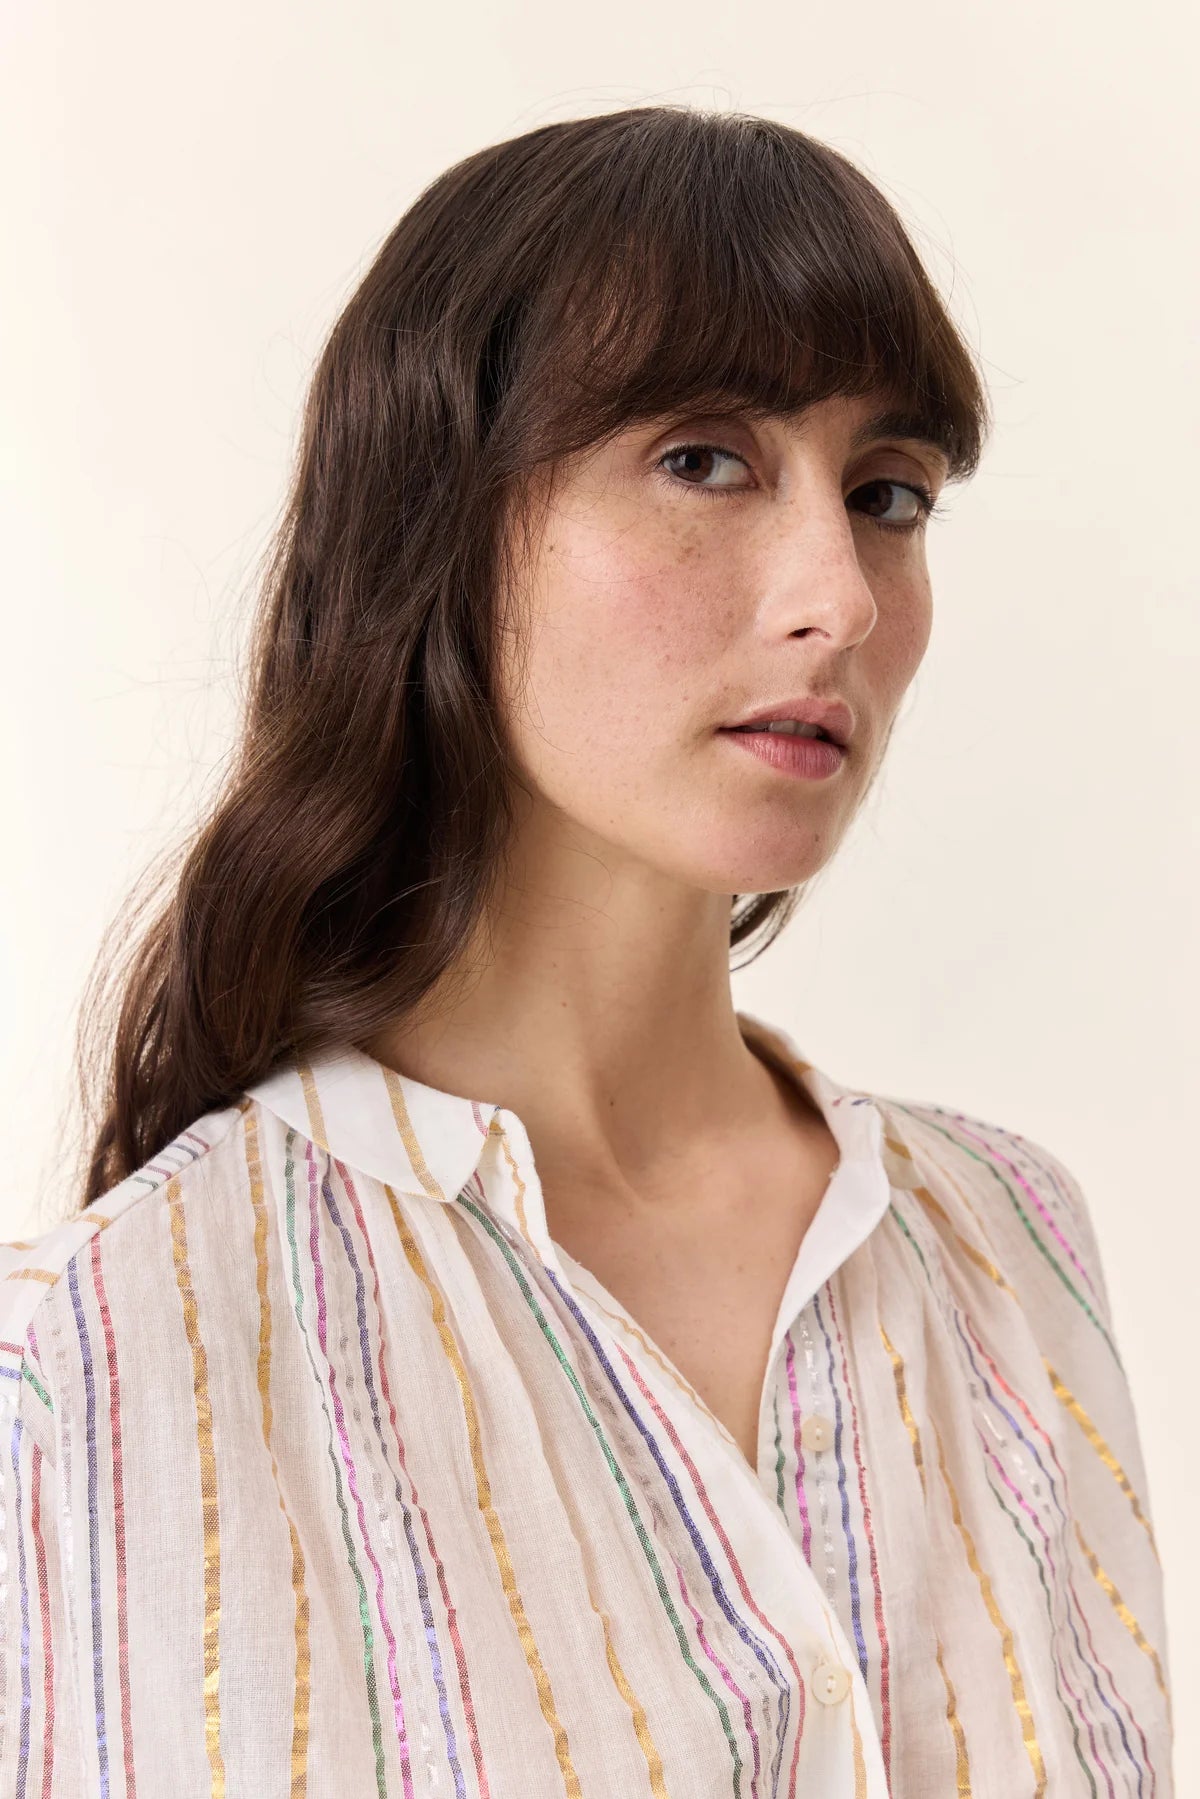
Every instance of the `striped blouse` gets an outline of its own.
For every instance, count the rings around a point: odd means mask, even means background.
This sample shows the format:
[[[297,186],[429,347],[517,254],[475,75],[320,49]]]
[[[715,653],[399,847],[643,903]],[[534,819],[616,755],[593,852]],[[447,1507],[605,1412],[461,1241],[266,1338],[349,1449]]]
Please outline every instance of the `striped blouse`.
[[[777,1315],[762,1394],[755,1467],[630,1312],[550,1238],[528,1135],[513,1111],[418,1083],[351,1047],[284,1068],[193,1126],[76,1218],[0,1250],[0,1633],[0,1797],[228,1799],[668,1799],[1170,1799],[1171,1718],[1162,1582],[1134,1413],[1085,1198],[1061,1162],[1029,1138],[954,1110],[851,1090],[815,1068],[781,1029],[740,1012],[744,1038],[804,1086],[835,1134],[842,1156],[798,1253]]]

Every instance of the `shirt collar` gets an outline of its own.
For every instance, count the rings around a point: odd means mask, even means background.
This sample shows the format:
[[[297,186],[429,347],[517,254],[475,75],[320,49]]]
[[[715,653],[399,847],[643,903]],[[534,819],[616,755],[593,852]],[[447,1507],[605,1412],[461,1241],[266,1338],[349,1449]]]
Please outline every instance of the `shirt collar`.
[[[402,1193],[453,1203],[479,1168],[490,1135],[505,1133],[528,1154],[528,1137],[516,1115],[494,1102],[449,1093],[392,1069],[350,1044],[283,1067],[246,1091],[323,1151]],[[842,1084],[807,1060],[786,1030],[740,1010],[737,1015],[744,1037],[803,1086],[824,1117],[839,1146],[843,1163],[883,1163],[902,1186],[912,1184],[896,1166],[897,1151],[906,1158],[905,1146],[889,1136],[888,1126],[874,1096]]]

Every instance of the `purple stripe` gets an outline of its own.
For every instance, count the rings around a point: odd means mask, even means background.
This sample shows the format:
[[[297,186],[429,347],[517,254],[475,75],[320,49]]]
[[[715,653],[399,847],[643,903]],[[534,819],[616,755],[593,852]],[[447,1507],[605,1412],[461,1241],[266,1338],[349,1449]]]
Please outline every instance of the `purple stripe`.
[[[995,1410],[1007,1423],[1017,1438],[1026,1448],[1046,1482],[1053,1502],[1063,1526],[1064,1534],[1067,1527],[1067,1511],[1059,1495],[1058,1488],[1053,1475],[1043,1462],[1037,1446],[1024,1432],[1016,1417],[997,1396],[987,1375],[981,1367],[966,1332],[962,1314],[951,1298],[943,1301],[934,1284],[924,1257],[917,1245],[909,1226],[905,1225],[905,1233],[917,1254],[925,1273],[927,1282],[931,1293],[943,1311],[947,1305],[959,1336],[966,1349],[967,1361],[981,1383],[988,1399]],[[1090,1668],[1097,1692],[1105,1705],[1111,1712],[1112,1708],[1100,1690],[1098,1676],[1084,1652],[1077,1633],[1070,1603],[1068,1603],[1067,1616],[1079,1659],[1082,1665]],[[1139,1793],[1141,1793],[1141,1775],[1131,1745],[1118,1717],[1118,1725],[1124,1746],[1139,1780]],[[1068,1689],[1091,1734],[1091,1728],[1078,1696],[1068,1682]],[[1076,1743],[1076,1751],[1078,1756],[1078,1733],[1069,1712],[1064,1704]],[[1052,1640],[1057,1628],[1053,1608],[1050,1609]],[[1061,1475],[1064,1473],[1051,1444],[1051,1452]],[[999,1374],[981,1346],[981,1352],[999,1378]],[[1078,1607],[1078,1600],[1072,1583],[1069,1593]],[[1061,1666],[1061,1658],[1054,1656],[1056,1669]],[[974,1328],[968,1325],[972,1339],[975,1338]],[[1006,1507],[998,1500],[1006,1514],[1011,1516]],[[1036,1561],[1036,1554],[1031,1545],[1031,1553]],[[1104,1773],[1107,1780],[1107,1771],[1098,1763]],[[1063,1667],[1063,1678],[1066,1682],[1066,1671]],[[1052,1571],[1055,1565],[1049,1557]],[[984,1447],[990,1451],[989,1447],[984,1440]],[[1069,1561],[1069,1538],[1068,1540],[1068,1565]],[[901,1216],[897,1210],[897,1217]],[[1095,1747],[1093,1738],[1093,1751]]]
[[[396,1642],[386,1607],[383,1574],[369,1537],[365,1507],[360,1496],[341,1400],[336,1387],[336,1374],[332,1359],[327,1357],[329,1384],[349,1486],[355,1501],[364,1549],[375,1573],[377,1609],[388,1647],[387,1661],[389,1684],[393,1700],[395,1730],[400,1749],[405,1792],[410,1790],[411,1776],[407,1728],[396,1663]],[[351,1239],[342,1219],[327,1171],[321,1189],[334,1224],[341,1236],[346,1255],[354,1276],[360,1351],[370,1393],[372,1410],[377,1435],[381,1436],[379,1414],[370,1373],[369,1336],[365,1312],[365,1286]],[[319,1334],[322,1352],[327,1353],[323,1275],[318,1286]],[[320,1267],[319,1250],[314,1236],[314,1267]]]
[[[774,1781],[778,1787],[778,1771],[791,1706],[792,1688],[776,1662],[773,1650],[754,1635],[733,1608],[708,1549],[688,1511],[675,1478],[665,1462],[657,1442],[628,1395],[578,1304],[549,1266],[541,1264],[542,1271],[562,1299],[591,1346],[612,1387],[647,1446],[675,1502],[721,1610],[779,1690],[780,1720],[777,1736]],[[556,1356],[576,1385],[573,1370],[549,1324],[518,1260],[488,1213],[467,1196],[465,1188],[457,1202],[484,1228],[503,1253]],[[603,1432],[581,1388],[575,1388],[595,1433],[603,1441]],[[651,1548],[642,1545],[654,1565],[661,1598],[675,1619]],[[726,1730],[730,1730],[723,1702],[715,1692],[710,1693],[722,1715]],[[737,1748],[730,1733],[729,1746],[736,1757]],[[707,1685],[706,1678],[700,1670],[700,1679]],[[753,1753],[759,1754],[756,1739]]]
[[[634,1405],[581,1309],[551,1268],[546,1267],[545,1272],[586,1337],[598,1361],[631,1420],[642,1437],[662,1475],[710,1583],[714,1596],[722,1611],[743,1642],[753,1653],[778,1691],[778,1719],[773,1778],[778,1785],[779,1769],[792,1701],[790,1683],[779,1666],[771,1646],[750,1629],[732,1603],[702,1535],[689,1511],[677,1481],[667,1464],[654,1434],[647,1426]]]
[[[1038,1572],[1050,1620],[1050,1650],[1056,1685],[1061,1699],[1060,1677],[1087,1731],[1090,1744],[1092,1765],[1102,1773],[1111,1799],[1115,1799],[1115,1791],[1108,1766],[1100,1756],[1091,1719],[1086,1714],[1081,1697],[1069,1679],[1064,1659],[1057,1651],[1056,1640],[1060,1631],[1053,1604],[1051,1586],[1055,1592],[1060,1590],[1054,1583],[1055,1565],[1045,1527],[1016,1487],[981,1431],[977,1431],[985,1454],[997,1471],[1003,1483],[1013,1495],[1018,1505],[1034,1523],[1042,1538],[1045,1564],[1051,1570],[1052,1582],[1047,1583],[1035,1546],[1029,1538],[1025,1539]],[[1083,1771],[1088,1772],[1080,1747],[1078,1728],[1070,1719],[1076,1754]],[[1069,1606],[1068,1618],[1079,1659],[1084,1660]],[[1001,1508],[1019,1530],[1019,1522],[1001,1501]]]
[[[1114,1718],[1130,1763],[1138,1777],[1138,1794],[1142,1795],[1142,1767],[1129,1741],[1122,1719],[1101,1689],[1097,1667],[1083,1649],[1076,1626],[1075,1612],[1083,1617],[1086,1629],[1086,1618],[1070,1573],[1070,1546],[1068,1512],[1061,1499],[1053,1473],[1046,1466],[1033,1439],[1026,1435],[1015,1417],[995,1394],[986,1374],[981,1369],[964,1331],[962,1318],[957,1307],[952,1306],[954,1321],[967,1350],[968,1358],[993,1406],[1011,1427],[1019,1441],[1025,1446],[1046,1483],[1061,1525],[1061,1533],[1066,1544],[1066,1582],[1070,1600],[1067,1607],[1067,1618],[1079,1662],[1090,1674],[1098,1698]],[[1053,1574],[1056,1567],[1050,1548],[1050,1540],[1039,1516],[1031,1511],[1023,1497],[1013,1485],[980,1431],[980,1438],[985,1450],[1000,1470],[1002,1477],[1021,1505],[1034,1520],[1045,1544],[1045,1558]],[[1050,1452],[1065,1484],[1065,1473],[1054,1451],[1052,1441],[1047,1437]],[[1091,1733],[1091,1727],[1078,1696],[1071,1687],[1071,1693]],[[980,1345],[982,1355],[1000,1379],[999,1373]],[[1056,1627],[1054,1613],[1051,1607],[1052,1642]],[[1097,1757],[1097,1764],[1108,1779],[1107,1771]],[[967,1323],[972,1337],[978,1343],[973,1327]],[[1114,1693],[1116,1688],[1108,1669]],[[1091,1743],[1095,1754],[1094,1736]]]
[[[429,1579],[413,1527],[412,1509],[404,1496],[399,1472],[393,1473],[376,1392],[365,1310],[360,1302],[359,1319],[363,1372],[371,1401],[372,1416],[383,1461],[393,1479],[394,1495],[401,1508],[402,1520],[420,1604],[424,1634],[438,1697],[438,1707],[457,1799],[466,1799],[466,1790],[444,1672],[444,1663],[431,1599]],[[377,1321],[379,1363],[382,1373],[389,1358],[377,1267],[357,1191],[349,1167],[335,1159],[334,1163],[348,1194],[372,1273],[375,1317]],[[332,1216],[343,1236],[349,1258],[358,1278],[358,1265],[347,1229],[343,1226],[330,1190],[328,1195]],[[390,1418],[402,1465],[404,1456],[395,1408],[389,1392]],[[437,1556],[427,1515],[422,1512],[431,1554]],[[409,1473],[413,1504],[419,1505],[416,1483]]]
[[[683,1569],[673,1556],[672,1561],[683,1602],[692,1618],[698,1641],[706,1657],[718,1670],[724,1684],[740,1703],[745,1731],[753,1747],[753,1768],[751,1784],[752,1793],[757,1795],[761,1760],[759,1737],[753,1722],[754,1711],[752,1699],[735,1680],[731,1671],[708,1640],[702,1611],[692,1602]]]
[[[328,1424],[329,1411],[324,1402],[324,1388],[328,1390],[334,1409],[338,1441],[349,1487],[358,1515],[361,1542],[375,1572],[377,1597],[381,1601],[382,1576],[367,1534],[364,1510],[358,1491],[344,1423],[344,1414],[336,1389],[334,1368],[327,1351],[327,1314],[324,1275],[319,1246],[319,1211],[317,1195],[316,1158],[313,1143],[305,1141],[305,1154],[309,1191],[309,1260],[313,1272],[317,1311],[318,1340],[329,1378],[324,1384],[314,1365]],[[353,1551],[346,1508],[343,1500],[339,1474],[337,1489],[344,1538],[348,1545],[360,1603],[360,1618],[364,1639],[364,1659],[375,1756],[377,1787],[381,1799],[387,1794],[374,1659],[374,1636],[367,1610],[366,1591]],[[400,1732],[406,1791],[408,1787],[406,1740],[402,1712],[396,1723]],[[337,1464],[331,1442],[327,1445],[337,1475]]]

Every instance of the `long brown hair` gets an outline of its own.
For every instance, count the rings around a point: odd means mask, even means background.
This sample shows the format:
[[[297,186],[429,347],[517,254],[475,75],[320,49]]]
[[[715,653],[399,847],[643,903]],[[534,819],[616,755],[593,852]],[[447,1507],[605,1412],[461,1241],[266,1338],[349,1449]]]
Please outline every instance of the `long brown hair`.
[[[249,644],[241,735],[208,817],[166,859],[149,894],[131,893],[107,932],[82,1000],[75,1052],[85,1120],[79,1211],[147,1161],[204,1112],[226,1105],[287,1059],[368,1038],[410,1011],[459,957],[497,888],[517,781],[495,696],[496,645],[516,578],[533,472],[679,407],[785,415],[828,397],[883,393],[947,449],[953,481],[974,473],[991,419],[981,377],[890,202],[849,160],[799,131],[762,117],[655,104],[544,125],[464,158],[430,183],[392,229],[330,333],[310,382],[289,491],[265,560]],[[801,887],[731,898],[730,945],[768,946],[793,913]],[[119,965],[111,957],[165,881],[167,892]]]

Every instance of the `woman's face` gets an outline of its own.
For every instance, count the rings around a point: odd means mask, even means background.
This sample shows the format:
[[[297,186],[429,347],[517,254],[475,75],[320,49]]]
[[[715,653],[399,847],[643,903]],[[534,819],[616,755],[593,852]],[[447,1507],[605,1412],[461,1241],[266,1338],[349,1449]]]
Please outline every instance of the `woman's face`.
[[[851,437],[881,406],[869,399],[835,399],[812,407],[798,420],[724,424],[686,413],[635,427],[563,466],[522,592],[516,633],[502,656],[510,738],[544,828],[570,827],[569,842],[598,854],[609,877],[626,860],[713,893],[776,891],[806,881],[829,860],[872,781],[901,700],[923,657],[931,629],[931,597],[922,530],[883,530],[923,517],[911,484],[939,493],[947,466],[933,447],[919,439],[879,438],[855,448]],[[803,778],[768,765],[720,729],[767,704],[806,695],[844,700],[854,715],[853,733],[840,769],[825,778]]]

